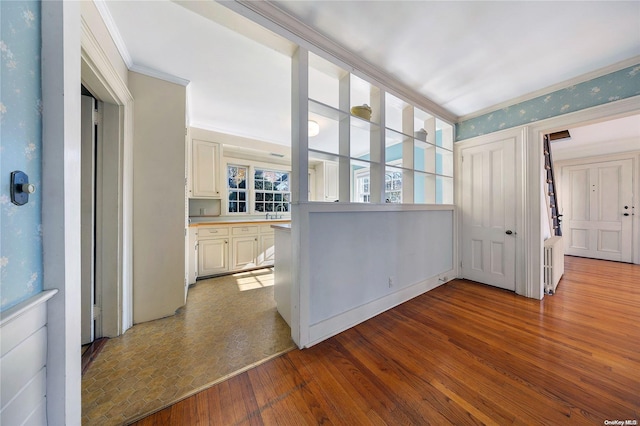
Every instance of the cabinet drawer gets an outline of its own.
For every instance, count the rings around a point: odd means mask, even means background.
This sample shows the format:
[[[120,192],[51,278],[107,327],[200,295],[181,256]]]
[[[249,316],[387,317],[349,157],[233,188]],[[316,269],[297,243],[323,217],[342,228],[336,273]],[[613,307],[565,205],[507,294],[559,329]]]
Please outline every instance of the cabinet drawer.
[[[216,237],[229,236],[229,229],[226,227],[199,227],[198,230],[198,237],[199,239],[211,237],[212,238]]]
[[[236,236],[247,235],[253,235],[258,234],[258,226],[236,226],[232,227],[232,235]]]

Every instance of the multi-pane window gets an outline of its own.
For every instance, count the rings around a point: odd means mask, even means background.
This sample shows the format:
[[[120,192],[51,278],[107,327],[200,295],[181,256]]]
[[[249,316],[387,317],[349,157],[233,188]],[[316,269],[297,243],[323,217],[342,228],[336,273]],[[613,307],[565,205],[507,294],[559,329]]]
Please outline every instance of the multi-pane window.
[[[402,172],[398,171],[387,171],[385,174],[385,202],[390,203],[402,203]]]
[[[233,165],[228,165],[227,170],[228,209],[228,213],[245,213],[248,211],[247,204],[248,200],[247,193],[247,187],[248,167]]]
[[[362,173],[356,177],[356,192],[355,201],[359,202],[370,203],[370,178],[369,173]]]
[[[255,206],[254,208],[256,212],[289,212],[290,208],[290,196],[289,173],[282,171],[255,168],[254,173]]]

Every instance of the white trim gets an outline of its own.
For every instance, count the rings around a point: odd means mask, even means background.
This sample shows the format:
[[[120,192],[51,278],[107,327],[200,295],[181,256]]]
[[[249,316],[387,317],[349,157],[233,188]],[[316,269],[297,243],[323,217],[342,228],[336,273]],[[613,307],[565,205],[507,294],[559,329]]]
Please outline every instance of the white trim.
[[[412,299],[422,294],[432,290],[445,283],[452,280],[455,275],[455,268],[430,278],[407,287],[361,306],[315,324],[312,324],[309,328],[309,342],[304,347],[309,347],[370,319],[377,315]]]
[[[482,109],[466,115],[458,117],[458,123],[475,118],[511,106],[524,102],[582,83],[613,73],[640,63],[640,56],[635,56],[628,59],[605,67],[552,85],[491,106]]]
[[[456,115],[427,98],[418,94],[413,90],[398,81],[387,73],[354,54],[280,9],[274,4],[268,1],[226,0],[217,0],[219,3],[308,50],[336,64],[347,71],[367,81],[372,81],[383,90],[428,111],[433,115],[450,123],[455,123],[457,119]]]
[[[127,47],[111,14],[105,0],[94,0],[94,3],[104,22],[110,35],[128,69],[132,67],[133,63],[131,56],[128,51]]]
[[[0,328],[4,327],[11,322],[28,312],[35,307],[47,301],[59,292],[56,288],[49,290],[45,290],[38,294],[0,313]]]
[[[542,295],[543,291],[543,232],[540,217],[541,207],[541,182],[540,175],[543,162],[543,138],[545,134],[576,126],[590,124],[636,114],[640,111],[640,95],[630,98],[594,107],[568,114],[533,123],[528,128],[529,152],[529,159],[527,163],[529,184],[526,202],[527,210],[533,214],[528,224],[529,236],[526,241],[527,259],[527,286],[529,293],[538,290]],[[634,232],[638,232],[637,228],[640,224],[636,214],[634,225]],[[634,263],[640,263],[640,256],[635,255]]]
[[[120,335],[133,325],[132,301],[133,297],[132,225],[133,219],[133,171],[132,160],[133,138],[133,97],[104,52],[86,21],[81,16],[81,60],[83,65],[81,80],[90,87],[101,100],[119,106],[119,123],[112,123],[118,126],[119,138],[120,164],[113,166],[118,168],[118,200],[119,206],[117,232],[117,266],[118,272],[116,287],[113,292],[103,293],[103,317],[103,335],[113,337]],[[110,307],[114,307],[115,312],[110,312]]]
[[[43,268],[43,286],[44,290],[59,289],[58,295],[47,303],[47,345],[46,412],[48,425],[75,425],[81,423],[80,289],[80,134],[81,64],[80,45],[81,35],[79,2],[46,1],[41,3],[42,13],[42,99],[43,103],[42,156],[42,185]]]
[[[129,68],[130,71],[145,75],[151,77],[155,78],[186,87],[189,85],[190,81],[164,72],[153,69],[148,67],[135,64],[132,64]]]
[[[512,138],[519,142],[515,147],[515,193],[517,198],[515,202],[516,213],[515,220],[517,233],[516,244],[515,271],[515,293],[540,300],[541,296],[527,286],[527,273],[529,266],[528,255],[526,242],[529,237],[528,222],[533,219],[529,216],[536,214],[526,207],[526,201],[531,189],[528,187],[527,162],[529,146],[525,127],[511,128],[461,141],[454,144],[454,185],[455,201],[457,206],[462,206],[462,151],[468,148],[479,146],[499,140]],[[458,269],[462,258],[463,237],[462,232],[457,232],[457,265]],[[457,229],[461,231],[464,212],[457,215]],[[457,269],[457,276],[462,276],[462,271]]]

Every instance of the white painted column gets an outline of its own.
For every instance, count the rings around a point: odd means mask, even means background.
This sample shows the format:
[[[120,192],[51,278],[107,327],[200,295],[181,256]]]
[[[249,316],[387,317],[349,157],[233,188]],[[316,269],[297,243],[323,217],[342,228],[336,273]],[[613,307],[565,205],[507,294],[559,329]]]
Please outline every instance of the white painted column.
[[[80,120],[81,81],[80,46],[80,2],[42,1],[42,84],[43,106],[43,237],[44,289],[59,289],[58,294],[50,300],[47,317],[47,411],[48,425],[79,425],[81,421],[80,289]]]

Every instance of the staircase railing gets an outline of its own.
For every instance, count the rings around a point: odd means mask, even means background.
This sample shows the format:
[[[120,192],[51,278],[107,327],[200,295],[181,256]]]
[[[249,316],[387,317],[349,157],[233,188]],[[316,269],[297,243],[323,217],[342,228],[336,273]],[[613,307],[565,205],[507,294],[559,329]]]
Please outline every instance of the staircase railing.
[[[561,219],[562,215],[559,213],[557,197],[556,184],[553,166],[549,135],[545,135],[543,145],[545,165],[547,190],[547,194],[549,201],[549,206],[551,214],[551,220],[554,235],[558,236],[562,236],[561,223]]]

